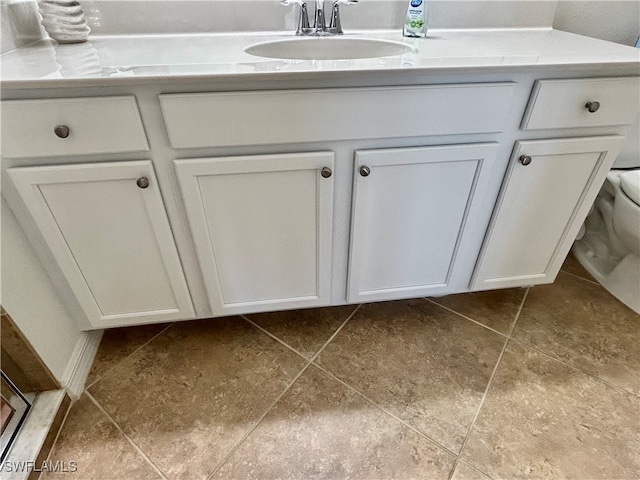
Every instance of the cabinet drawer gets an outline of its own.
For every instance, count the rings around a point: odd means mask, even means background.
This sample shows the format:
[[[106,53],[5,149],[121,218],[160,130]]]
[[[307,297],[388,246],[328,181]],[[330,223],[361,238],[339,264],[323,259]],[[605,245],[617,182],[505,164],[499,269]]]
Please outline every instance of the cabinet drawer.
[[[319,90],[303,90],[159,95],[171,145],[175,148],[183,148],[290,143],[455,134],[464,134],[502,131],[515,89],[516,83],[506,83],[439,85],[412,87],[361,88]]]
[[[610,78],[575,80],[539,80],[535,82],[531,98],[521,126],[525,130],[588,127],[612,125],[623,125],[632,123],[638,111],[640,91],[640,77],[625,77],[623,78]],[[591,112],[587,104],[591,104],[591,110],[596,110]]]
[[[115,97],[7,101],[2,103],[2,115],[7,121],[2,122],[2,156],[18,158],[31,157],[148,151],[148,144],[135,99],[131,96]],[[62,138],[63,132],[56,133],[56,127],[68,126],[68,136]]]

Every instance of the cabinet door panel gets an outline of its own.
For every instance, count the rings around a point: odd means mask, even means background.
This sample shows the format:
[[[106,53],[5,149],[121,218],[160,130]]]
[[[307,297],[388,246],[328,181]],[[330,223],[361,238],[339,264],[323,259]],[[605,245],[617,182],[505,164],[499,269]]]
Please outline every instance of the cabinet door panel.
[[[193,309],[150,161],[8,169],[8,174],[13,181],[91,323],[95,328],[193,317]],[[136,185],[136,178],[146,176],[151,184],[143,190]]]
[[[176,167],[210,302],[215,315],[327,304],[329,296],[333,179],[320,177],[321,167],[333,168],[333,153],[321,153],[236,157],[176,161]]]
[[[549,283],[554,280],[587,213],[615,157],[622,137],[589,138],[517,142],[512,159],[476,271],[472,285],[473,289],[498,288]],[[518,158],[523,155],[531,156],[531,164],[523,165]]]
[[[480,173],[486,172],[495,155],[497,146],[493,144],[361,151],[356,153],[356,167],[367,166],[371,172],[369,176],[363,177],[356,173],[352,227],[352,244],[350,262],[349,301],[401,298],[448,291],[459,274],[458,253],[469,245],[471,239],[464,235],[464,227],[473,222],[479,207],[478,192],[483,190],[485,179]]]

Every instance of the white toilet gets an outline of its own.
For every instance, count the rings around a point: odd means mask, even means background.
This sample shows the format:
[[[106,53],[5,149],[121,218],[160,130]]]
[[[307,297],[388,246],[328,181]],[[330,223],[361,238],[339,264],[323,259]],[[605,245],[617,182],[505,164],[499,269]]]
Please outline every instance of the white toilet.
[[[631,129],[631,137],[623,148],[607,178],[595,202],[573,247],[573,252],[578,260],[606,289],[636,312],[640,314],[640,152],[638,146],[638,121]]]

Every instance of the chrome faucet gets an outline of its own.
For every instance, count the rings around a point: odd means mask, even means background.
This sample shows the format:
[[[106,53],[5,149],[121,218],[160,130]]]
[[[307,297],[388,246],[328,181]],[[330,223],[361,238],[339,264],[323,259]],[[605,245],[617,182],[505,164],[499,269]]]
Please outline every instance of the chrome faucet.
[[[305,36],[320,36],[339,35],[343,34],[340,18],[340,13],[339,6],[342,4],[352,5],[358,2],[358,0],[333,0],[331,16],[329,26],[326,22],[324,7],[324,0],[315,0],[315,7],[314,24],[312,27],[309,21],[307,3],[303,0],[281,0],[280,4],[285,6],[300,5],[300,11],[297,24],[296,35]]]
[[[284,6],[299,5],[300,7],[300,11],[297,24],[296,35],[309,35],[312,29],[309,24],[307,5],[305,1],[301,0],[281,0],[280,4]]]
[[[340,10],[339,8],[341,4],[352,5],[358,3],[358,0],[334,0],[332,3],[332,11],[331,20],[329,26],[329,30],[334,31],[334,33],[342,36],[343,32],[340,19]]]

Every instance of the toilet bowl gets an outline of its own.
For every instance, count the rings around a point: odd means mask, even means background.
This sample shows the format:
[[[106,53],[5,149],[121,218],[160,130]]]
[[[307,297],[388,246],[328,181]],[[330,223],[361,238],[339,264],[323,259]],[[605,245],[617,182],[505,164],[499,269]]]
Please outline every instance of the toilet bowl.
[[[640,168],[624,170],[611,170],[584,224],[578,239],[574,244],[573,251],[577,259],[593,277],[615,296],[635,311],[640,314]]]

